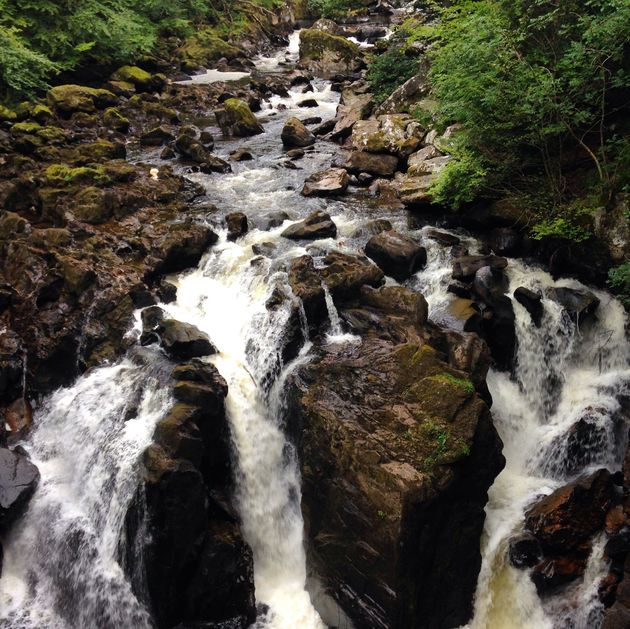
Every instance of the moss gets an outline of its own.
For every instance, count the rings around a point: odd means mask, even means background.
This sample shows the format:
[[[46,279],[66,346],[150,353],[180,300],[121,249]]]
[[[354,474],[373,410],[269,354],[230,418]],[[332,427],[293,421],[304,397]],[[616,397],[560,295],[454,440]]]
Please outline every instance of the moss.
[[[48,106],[41,104],[37,104],[32,108],[31,113],[32,118],[38,122],[43,124],[48,121],[54,118],[54,115],[52,111]]]
[[[430,377],[429,380],[440,383],[444,383],[454,385],[461,388],[468,393],[472,394],[475,391],[473,383],[469,380],[465,379],[461,379],[447,373],[443,373],[435,376]]]
[[[17,120],[18,116],[16,112],[3,105],[0,105],[0,121],[12,121]]]
[[[130,83],[137,87],[141,87],[145,88],[151,86],[152,78],[151,74],[136,66],[123,66],[116,71],[112,76],[112,80],[117,81],[121,81],[126,83]]]
[[[51,144],[64,142],[66,138],[66,132],[62,129],[58,127],[43,127],[37,132],[37,136]]]
[[[33,122],[19,122],[12,126],[11,130],[14,135],[25,134],[36,134],[43,128],[40,124]]]
[[[88,164],[94,162],[102,162],[107,160],[124,158],[126,153],[124,145],[118,143],[100,140],[95,142],[87,144],[83,144],[77,147],[75,162],[81,164]]]
[[[178,53],[181,59],[185,61],[200,65],[208,65],[224,57],[230,59],[235,58],[242,52],[240,48],[228,42],[219,35],[215,29],[209,27],[200,29],[197,33],[187,39],[183,46],[179,49]]]
[[[80,110],[87,113],[93,113],[96,108],[102,109],[106,107],[115,105],[118,101],[118,97],[108,90],[91,88],[77,85],[70,84],[57,86],[51,89],[48,93],[48,103],[52,108],[65,115],[69,115]]]
[[[110,178],[105,172],[104,168],[99,165],[93,165],[73,168],[65,164],[53,164],[46,169],[44,173],[47,185],[58,187],[68,186],[80,183],[87,183],[93,185],[105,185],[110,182]]]
[[[105,110],[103,117],[103,121],[105,125],[120,132],[125,133],[129,130],[130,124],[129,119],[122,115],[117,108],[109,108]]]

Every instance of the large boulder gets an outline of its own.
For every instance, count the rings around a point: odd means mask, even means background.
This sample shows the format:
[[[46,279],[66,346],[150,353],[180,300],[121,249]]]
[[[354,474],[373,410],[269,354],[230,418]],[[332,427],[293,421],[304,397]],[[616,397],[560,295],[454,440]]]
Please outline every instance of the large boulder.
[[[310,131],[299,119],[292,117],[287,120],[283,128],[281,136],[283,144],[286,148],[303,147],[311,146],[315,143],[316,139],[314,135]]]
[[[409,115],[401,114],[387,114],[372,119],[357,121],[352,130],[352,144],[355,149],[375,153],[387,153],[401,157],[408,157],[418,149],[426,133],[423,127]]]
[[[397,169],[399,160],[396,156],[385,154],[376,154],[363,151],[352,151],[343,166],[347,170],[352,173],[359,174],[365,172],[380,177],[389,177],[393,176]]]
[[[229,98],[223,104],[222,108],[216,109],[214,112],[218,124],[224,135],[229,136],[242,137],[246,137],[264,133],[264,129],[251,110],[249,106],[245,101],[235,98]]]
[[[364,82],[358,82],[346,88],[342,91],[339,105],[337,109],[335,120],[335,125],[331,133],[331,139],[345,139],[351,132],[356,122],[369,116],[373,108],[374,97],[369,90],[369,86]]]
[[[302,191],[303,196],[316,196],[323,197],[339,195],[343,193],[347,190],[350,180],[347,171],[341,168],[331,168],[325,171],[315,173],[309,176],[305,181]]]
[[[316,211],[303,220],[288,227],[281,233],[283,237],[295,240],[305,239],[306,240],[312,240],[324,238],[335,238],[337,231],[336,226],[329,215],[322,211]]]
[[[97,109],[103,109],[114,106],[118,103],[118,97],[110,91],[102,89],[98,89],[76,85],[61,85],[53,88],[49,91],[47,96],[49,105],[58,112],[66,117],[78,112],[92,113]]]
[[[337,75],[344,74],[352,74],[364,67],[364,60],[360,49],[357,45],[345,38],[337,36],[327,32],[315,29],[303,29],[300,34],[300,59],[299,64],[301,68],[309,70],[315,75],[325,79],[331,79]]]
[[[568,287],[555,287],[548,290],[550,298],[558,302],[575,321],[580,323],[586,319],[593,316],[599,307],[600,301],[598,297],[589,291],[581,289],[576,289]]]
[[[407,279],[426,264],[426,249],[408,237],[393,230],[388,230],[375,235],[366,243],[365,253],[388,275],[400,281]]]
[[[159,91],[164,87],[166,80],[163,75],[152,75],[148,72],[136,66],[124,66],[120,68],[111,76],[111,80],[118,83],[124,83],[133,85],[136,91],[141,92]]]
[[[361,333],[362,343],[320,349],[309,364],[299,368],[289,381],[289,432],[298,442],[303,480],[302,509],[305,516],[308,556],[323,585],[337,600],[356,627],[421,627],[431,618],[431,627],[453,627],[465,624],[471,618],[474,592],[481,563],[480,546],[488,488],[503,465],[501,446],[488,410],[465,373],[454,371],[426,341],[428,329],[420,325],[426,313],[421,297],[402,287],[363,288],[360,307],[340,311],[355,333]]]
[[[508,263],[507,259],[491,255],[472,255],[468,256],[462,256],[454,259],[452,264],[453,268],[452,277],[457,280],[469,280],[473,279],[478,270],[484,267],[489,267],[493,269],[500,270],[505,269]]]
[[[529,313],[536,327],[540,327],[544,311],[541,295],[525,287],[518,287],[514,293],[514,297]]]
[[[182,360],[210,355],[215,353],[216,349],[206,334],[193,325],[172,319],[166,319],[161,322],[157,329],[161,344],[169,357],[176,359]]]
[[[40,476],[38,469],[25,455],[5,448],[0,448],[0,532],[6,532],[10,526],[25,510],[31,497],[36,489]]]
[[[376,110],[376,115],[391,114],[402,112],[411,112],[412,108],[416,107],[418,102],[429,94],[429,83],[427,75],[428,69],[428,63],[423,63],[419,71],[412,77],[394,91]]]
[[[225,218],[228,230],[228,240],[233,241],[246,234],[249,228],[247,216],[241,212],[234,212],[227,215]]]

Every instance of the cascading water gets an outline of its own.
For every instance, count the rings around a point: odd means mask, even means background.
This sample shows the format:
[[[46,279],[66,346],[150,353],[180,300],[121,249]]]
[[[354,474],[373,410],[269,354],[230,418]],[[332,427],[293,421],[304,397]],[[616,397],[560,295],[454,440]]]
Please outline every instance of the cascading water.
[[[22,523],[6,541],[3,573],[0,582],[0,626],[12,629],[67,629],[98,626],[103,629],[126,627],[150,628],[152,623],[143,603],[137,600],[119,563],[121,531],[127,510],[138,486],[140,455],[150,443],[155,425],[169,402],[169,390],[163,387],[158,361],[144,365],[125,360],[116,366],[101,368],[81,378],[73,387],[58,391],[47,399],[35,415],[35,427],[28,446],[32,459],[41,471],[41,482]]]

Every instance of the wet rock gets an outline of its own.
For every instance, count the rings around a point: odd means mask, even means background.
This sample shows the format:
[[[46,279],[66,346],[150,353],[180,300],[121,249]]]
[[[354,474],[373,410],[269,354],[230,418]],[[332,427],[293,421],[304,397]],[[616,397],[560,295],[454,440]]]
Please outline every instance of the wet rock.
[[[152,305],[143,309],[141,313],[141,319],[144,333],[146,332],[154,330],[161,324],[165,317],[165,313],[163,309],[156,305]]]
[[[208,336],[193,325],[171,319],[167,319],[162,322],[158,328],[158,333],[160,337],[162,347],[171,358],[177,360],[187,360],[191,358],[214,354],[216,349],[210,340]]]
[[[12,402],[6,409],[4,419],[10,430],[12,438],[22,438],[26,436],[32,424],[33,418],[33,410],[29,401],[22,396]]]
[[[386,274],[400,281],[407,279],[426,264],[426,250],[414,241],[393,230],[389,230],[373,236],[368,242],[365,248],[366,255],[375,261],[383,270]]]
[[[312,72],[317,76],[326,79],[330,79],[339,74],[351,74],[361,69],[364,63],[361,51],[359,47],[345,38],[334,35],[327,32],[315,29],[303,29],[300,34],[300,57],[299,66]]]
[[[357,238],[379,234],[384,231],[388,231],[393,229],[391,222],[385,219],[375,219],[368,222],[358,228],[352,235],[353,238]]]
[[[382,271],[364,256],[351,255],[338,252],[331,252],[324,257],[325,268],[321,269],[320,276],[328,288],[333,298],[345,301],[359,296],[360,289],[365,286],[378,287],[384,283],[384,276]]]
[[[164,147],[164,148],[160,154],[160,159],[165,160],[167,160],[172,159],[176,157],[176,153],[174,151],[171,147],[167,146],[168,147]]]
[[[264,133],[264,129],[251,110],[249,106],[245,101],[234,98],[229,98],[223,103],[223,107],[214,111],[219,126],[225,136],[246,137]]]
[[[531,576],[540,596],[551,593],[559,587],[576,580],[584,575],[586,567],[586,558],[574,557],[547,557],[537,566],[534,569]]]
[[[304,220],[290,226],[281,233],[283,237],[295,240],[306,239],[312,240],[324,238],[335,238],[337,231],[336,226],[328,214],[322,211],[316,211]]]
[[[302,123],[307,126],[316,125],[320,124],[322,122],[322,118],[318,116],[312,116],[314,117],[309,117],[301,120]]]
[[[286,148],[305,147],[313,145],[316,140],[314,136],[299,119],[294,117],[287,120],[282,131],[281,137],[283,144]]]
[[[247,233],[248,229],[248,220],[246,215],[241,212],[234,212],[226,215],[225,219],[228,229],[228,240],[234,241]]]
[[[230,153],[230,159],[237,162],[246,161],[250,161],[254,159],[252,153],[246,149],[238,149]]]
[[[167,304],[176,301],[177,297],[177,287],[173,284],[165,280],[161,280],[156,291],[159,298],[162,302]]]
[[[288,157],[293,160],[298,160],[304,157],[305,153],[304,150],[300,149],[292,149],[288,151],[287,152],[287,157]]]
[[[201,172],[208,174],[213,173],[227,173],[232,171],[230,164],[224,160],[214,155],[207,155],[205,161],[200,164],[200,168]]]
[[[560,488],[534,505],[526,514],[526,527],[540,542],[545,553],[564,553],[575,548],[603,527],[606,514],[613,496],[613,485],[610,473],[606,470],[602,469],[589,476],[581,478]]]
[[[349,183],[349,177],[346,171],[341,168],[331,168],[325,171],[314,173],[307,178],[301,193],[305,196],[318,196],[322,197],[339,195],[343,193],[347,190]]]
[[[359,82],[342,90],[340,101],[334,121],[334,127],[330,130],[332,139],[337,140],[345,139],[351,133],[353,128],[357,121],[367,118],[370,114],[373,108],[373,96],[365,82]]]
[[[169,143],[175,140],[175,136],[169,131],[163,127],[158,126],[140,135],[140,144],[147,146],[161,146]]]
[[[277,247],[274,243],[270,242],[263,242],[263,243],[252,244],[252,250],[255,255],[260,256],[269,257],[269,258],[273,257],[277,249]]]
[[[598,308],[600,303],[599,298],[592,293],[586,290],[563,287],[558,287],[549,289],[549,297],[562,305],[571,318],[580,323],[586,319],[594,315]]]
[[[461,242],[460,238],[447,232],[442,231],[434,229],[431,229],[426,232],[426,236],[446,247],[450,247],[455,246],[460,244]]]
[[[199,164],[207,163],[212,161],[213,157],[202,143],[194,138],[187,134],[182,134],[175,140],[175,149],[182,155]]]
[[[262,223],[260,227],[261,230],[266,231],[279,227],[285,222],[283,221],[289,220],[289,215],[285,211],[279,210],[272,212],[268,213],[264,218]]]
[[[396,286],[388,286],[377,288],[365,284],[361,289],[361,302],[366,305],[375,308],[380,311],[392,314],[396,316],[405,316],[412,322],[417,325],[425,325],[428,320],[428,304],[423,296],[404,287]]]
[[[0,531],[6,532],[13,522],[23,514],[37,486],[40,476],[38,469],[25,455],[5,448],[0,448]]]
[[[461,280],[469,280],[473,278],[479,269],[487,266],[493,269],[501,270],[506,268],[508,263],[507,259],[491,255],[485,256],[477,255],[471,256],[463,256],[453,260],[453,271],[452,275],[454,279]]]
[[[197,265],[202,256],[209,246],[217,242],[218,237],[210,228],[200,225],[182,225],[177,227],[172,226],[159,244],[161,255],[161,262],[156,266],[155,273],[160,274],[175,273]]]
[[[352,151],[347,160],[342,166],[350,172],[358,174],[364,172],[381,177],[391,177],[396,172],[398,165],[398,158],[392,155],[368,153],[363,151]]]
[[[514,295],[515,299],[528,311],[536,327],[540,327],[544,311],[544,308],[542,304],[542,297],[540,294],[530,290],[525,287],[520,287],[515,290]]]
[[[298,107],[303,108],[316,108],[320,105],[319,104],[316,100],[311,98],[312,99],[307,99],[300,101],[297,105]],[[321,119],[318,121],[321,122]]]
[[[91,186],[80,189],[74,196],[74,205],[73,212],[76,219],[89,224],[95,225],[103,223],[112,217],[117,206],[117,202],[116,198],[110,190],[105,190]]]
[[[540,543],[536,537],[528,533],[524,533],[514,537],[509,540],[509,555],[510,563],[515,567],[519,569],[527,569],[535,566],[540,563],[543,557],[543,553]]]
[[[61,85],[53,88],[49,91],[47,96],[49,105],[62,115],[69,116],[76,112],[92,113],[97,109],[103,109],[114,106],[118,103],[118,97],[113,93],[103,89],[97,89],[76,85]]]

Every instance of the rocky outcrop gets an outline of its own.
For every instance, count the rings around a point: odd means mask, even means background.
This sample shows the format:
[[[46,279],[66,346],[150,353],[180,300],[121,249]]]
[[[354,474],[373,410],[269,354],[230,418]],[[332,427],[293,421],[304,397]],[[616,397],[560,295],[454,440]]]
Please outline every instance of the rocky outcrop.
[[[290,383],[289,430],[299,444],[303,478],[303,509],[306,521],[309,555],[325,587],[335,597],[357,628],[407,629],[411,627],[450,628],[466,623],[472,614],[472,601],[481,561],[479,547],[488,488],[503,465],[500,443],[486,405],[477,395],[469,374],[451,367],[448,356],[433,348],[431,341],[448,346],[449,341],[426,325],[427,308],[422,296],[401,287],[363,288],[359,303],[340,312],[353,332],[361,335],[361,344],[321,347],[311,362],[299,370]]]
[[[331,79],[337,75],[352,75],[361,69],[365,64],[359,47],[344,37],[340,37],[318,29],[303,29],[300,34],[300,67],[310,71],[317,76],[326,79]]]
[[[138,526],[143,503],[146,509],[148,534],[136,542],[145,545],[146,584],[157,627],[170,628],[182,622],[186,626],[227,622],[234,628],[245,629],[255,620],[255,609],[252,552],[242,538],[237,518],[230,505],[231,463],[229,431],[224,404],[228,386],[212,365],[198,360],[178,365],[173,372],[176,402],[156,427],[153,444],[144,454],[144,485],[126,519],[128,543],[142,533]],[[194,399],[183,399],[180,393],[183,388],[195,389],[204,393]]]

